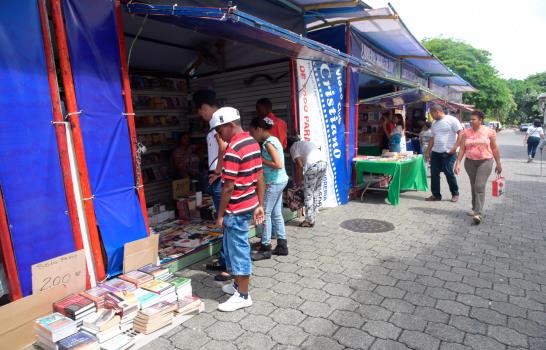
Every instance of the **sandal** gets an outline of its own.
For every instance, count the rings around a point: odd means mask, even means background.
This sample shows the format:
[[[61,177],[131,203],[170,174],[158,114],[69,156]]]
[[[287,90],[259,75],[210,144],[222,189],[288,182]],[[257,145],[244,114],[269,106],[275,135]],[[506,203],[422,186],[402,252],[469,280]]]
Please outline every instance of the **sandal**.
[[[228,281],[233,279],[233,276],[230,274],[226,272],[222,272],[218,274],[214,277],[215,282],[216,281],[220,281],[223,282]]]
[[[306,228],[310,228],[314,227],[314,223],[311,223],[307,221],[303,221],[303,222],[299,224],[299,227]]]
[[[212,271],[224,271],[226,270],[226,266],[221,264],[217,262],[213,262],[215,263],[208,264],[206,265],[206,269]]]

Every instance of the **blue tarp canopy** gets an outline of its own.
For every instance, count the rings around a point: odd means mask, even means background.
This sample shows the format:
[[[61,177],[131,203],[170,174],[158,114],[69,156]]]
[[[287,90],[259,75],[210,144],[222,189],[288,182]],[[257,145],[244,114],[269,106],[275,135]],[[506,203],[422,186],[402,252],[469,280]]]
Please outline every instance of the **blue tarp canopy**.
[[[316,9],[305,14],[307,29],[311,32],[322,29],[350,23],[352,30],[357,32],[379,51],[387,54],[393,58],[416,67],[424,75],[431,78],[435,83],[442,86],[459,86],[458,91],[476,91],[470,84],[453,72],[427,50],[410,32],[392,7],[375,9],[365,9],[359,6],[351,7]],[[353,46],[353,55],[360,58],[360,52],[356,52]]]
[[[233,8],[218,8],[184,7],[169,5],[127,4],[127,11],[131,13],[150,16],[156,20],[169,23],[205,34],[222,37],[222,38],[247,44],[270,51],[274,54],[303,59],[319,60],[346,65],[350,63],[356,66],[366,66],[363,61],[324,44],[317,42]]]
[[[415,103],[424,102],[429,102],[436,101],[442,99],[437,96],[431,91],[425,88],[417,87],[418,88],[409,89],[391,93],[385,94],[370,98],[366,99],[360,101],[360,103],[371,105],[379,105],[385,108],[395,108]]]

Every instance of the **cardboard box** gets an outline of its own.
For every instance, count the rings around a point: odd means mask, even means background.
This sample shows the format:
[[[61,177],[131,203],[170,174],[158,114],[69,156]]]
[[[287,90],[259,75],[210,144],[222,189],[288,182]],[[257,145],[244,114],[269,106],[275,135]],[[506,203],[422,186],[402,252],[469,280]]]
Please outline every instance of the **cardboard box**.
[[[182,197],[187,197],[191,195],[192,195],[190,188],[190,183],[191,183],[189,178],[184,178],[186,179],[176,180],[172,182],[173,198],[174,199],[176,200]]]

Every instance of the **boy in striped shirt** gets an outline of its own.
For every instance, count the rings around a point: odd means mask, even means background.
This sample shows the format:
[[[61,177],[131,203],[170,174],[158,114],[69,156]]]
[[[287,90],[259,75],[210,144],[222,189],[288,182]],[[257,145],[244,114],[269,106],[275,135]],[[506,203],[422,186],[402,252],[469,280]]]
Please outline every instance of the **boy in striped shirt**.
[[[229,144],[224,154],[222,177],[222,194],[218,214],[217,224],[224,227],[223,243],[227,269],[234,277],[234,283],[225,285],[222,289],[225,293],[233,295],[228,300],[217,307],[221,311],[232,311],[251,306],[252,300],[248,292],[250,274],[252,273],[251,252],[248,236],[250,220],[253,216],[256,224],[262,224],[264,220],[264,211],[262,206],[265,187],[262,168],[261,151],[259,144],[252,138],[250,134],[242,129],[238,110],[230,107],[223,107],[214,113],[210,123],[211,129],[215,129],[222,139]]]

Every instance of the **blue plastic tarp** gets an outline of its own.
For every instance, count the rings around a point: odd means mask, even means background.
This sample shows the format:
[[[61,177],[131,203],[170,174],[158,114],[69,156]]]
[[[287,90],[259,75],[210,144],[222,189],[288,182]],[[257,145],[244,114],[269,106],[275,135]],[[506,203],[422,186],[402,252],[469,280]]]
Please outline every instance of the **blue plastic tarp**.
[[[107,275],[115,275],[121,273],[123,264],[123,250],[124,244],[147,236],[146,228],[135,187],[130,140],[122,95],[120,61],[114,7],[114,2],[107,0],[64,0],[63,5],[73,75],[78,105],[82,112],[80,119],[84,146],[97,222],[107,257]]]
[[[4,1],[0,15],[0,184],[3,193],[21,288],[24,296],[32,294],[31,265],[72,252],[75,248],[72,231],[69,219],[53,121],[52,108],[37,1]]]

